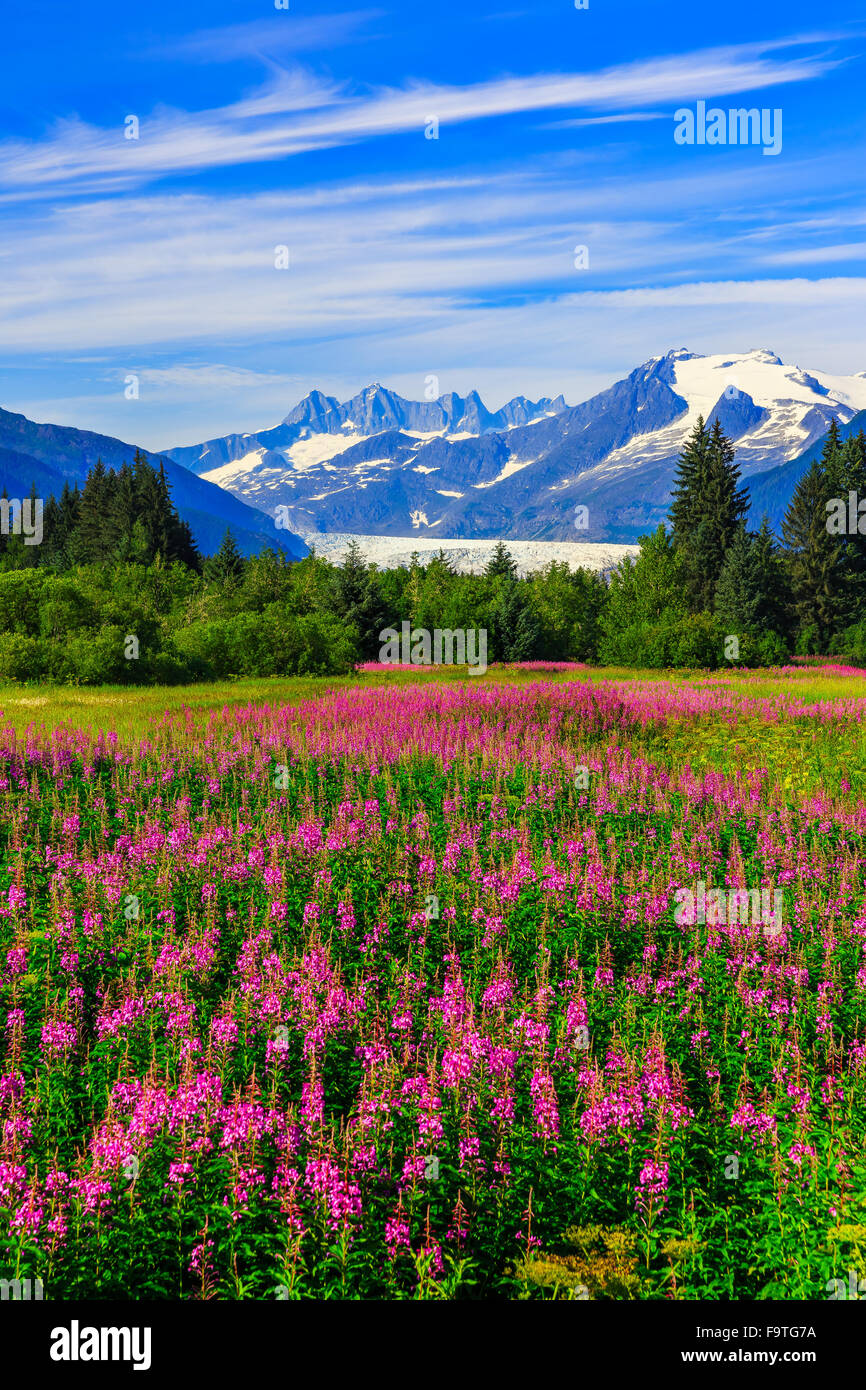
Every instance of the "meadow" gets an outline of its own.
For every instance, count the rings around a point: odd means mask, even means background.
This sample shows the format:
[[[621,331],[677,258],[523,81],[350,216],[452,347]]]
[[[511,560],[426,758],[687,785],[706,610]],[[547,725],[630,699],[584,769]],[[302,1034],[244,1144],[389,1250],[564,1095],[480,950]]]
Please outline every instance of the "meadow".
[[[4,686],[0,700],[0,1278],[41,1278],[47,1299],[821,1299],[866,1277],[866,918],[863,839],[866,824],[865,672],[831,665],[676,675],[532,662],[467,679],[465,671],[361,671],[351,678],[247,680],[165,690]],[[773,922],[723,905],[757,890],[781,895]],[[719,890],[722,911],[682,912],[684,897]]]

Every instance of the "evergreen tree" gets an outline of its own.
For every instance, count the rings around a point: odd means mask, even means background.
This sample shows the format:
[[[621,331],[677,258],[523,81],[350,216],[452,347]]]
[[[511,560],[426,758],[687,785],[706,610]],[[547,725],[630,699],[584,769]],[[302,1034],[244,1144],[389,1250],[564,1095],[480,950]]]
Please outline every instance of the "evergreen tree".
[[[852,623],[860,617],[866,597],[866,516],[861,517],[858,512],[859,502],[866,500],[866,440],[862,432],[842,442],[834,418],[825,441],[821,462],[826,476],[828,494],[843,505],[846,523],[845,530],[836,537],[841,553],[840,563],[843,575],[843,594],[840,617],[840,623]],[[852,494],[854,502],[853,514],[849,506]]]
[[[243,576],[245,565],[244,559],[229,528],[227,528],[220,546],[214,556],[210,558],[205,567],[205,575],[209,581],[229,590],[237,588]]]
[[[420,612],[423,596],[423,587],[425,572],[420,563],[418,552],[412,552],[410,559],[410,565],[405,588],[405,602],[407,606],[406,618],[414,625]]]
[[[173,562],[179,563],[198,573],[202,572],[203,564],[201,555],[195,542],[191,528],[186,521],[178,518],[173,531],[170,550],[170,556]]]
[[[128,555],[133,530],[140,513],[134,468],[125,462],[118,472],[111,517],[112,539],[112,552],[120,558],[140,559],[142,557]]]
[[[791,630],[792,598],[783,556],[770,529],[766,514],[762,519],[761,527],[754,537],[753,551],[759,600],[756,621],[759,629],[775,633],[787,638]]]
[[[136,449],[133,464],[136,488],[137,518],[143,522],[147,535],[150,559],[160,555],[165,559],[169,558],[172,529],[175,523],[175,517],[168,493],[162,465],[158,474],[143,455]]]
[[[44,566],[60,571],[63,567],[63,561],[59,546],[61,518],[60,506],[52,494],[45,502],[43,512],[43,540],[41,551],[40,561]]]
[[[337,577],[337,600],[340,616],[346,617],[350,611],[355,610],[363,604],[369,587],[369,577],[367,565],[359,544],[356,540],[351,539],[347,548]]]
[[[675,546],[681,547],[693,536],[699,521],[700,493],[708,453],[710,436],[702,415],[697,421],[679,457],[671,491],[670,518]]]
[[[761,601],[760,583],[755,540],[742,522],[738,528],[725,556],[715,594],[715,611],[723,624],[732,635],[754,631],[757,625]]]
[[[106,556],[107,521],[110,509],[110,500],[113,489],[109,474],[101,460],[98,460],[88,475],[80,496],[75,527],[70,538],[71,560],[74,564],[100,563]]]
[[[672,493],[671,514],[674,544],[682,554],[687,597],[692,612],[712,611],[717,587],[727,551],[748,509],[747,492],[739,486],[740,472],[734,460],[735,452],[717,417],[709,431],[700,416],[680,457]]]
[[[512,578],[502,584],[491,610],[491,617],[493,629],[493,648],[496,660],[514,662],[531,660],[536,654],[540,641],[540,628],[527,595],[524,583]]]
[[[517,579],[517,566],[503,540],[499,540],[484,570],[485,576],[489,578],[504,577],[510,579]]]
[[[380,632],[392,623],[386,621],[386,613],[377,587],[357,542],[352,540],[348,547],[337,577],[335,603],[337,614],[346,625],[353,626],[358,632],[360,654],[367,659],[375,659],[381,647]]]
[[[46,518],[51,518],[46,525],[45,555],[44,563],[60,572],[67,570],[73,562],[75,535],[79,524],[80,494],[77,483],[73,487],[65,480],[59,503],[51,496],[46,506]]]
[[[842,549],[836,537],[829,532],[827,506],[830,495],[826,471],[821,462],[813,461],[798,483],[783,522],[783,529],[794,607],[804,643],[824,649],[840,625],[845,607],[846,579]]]

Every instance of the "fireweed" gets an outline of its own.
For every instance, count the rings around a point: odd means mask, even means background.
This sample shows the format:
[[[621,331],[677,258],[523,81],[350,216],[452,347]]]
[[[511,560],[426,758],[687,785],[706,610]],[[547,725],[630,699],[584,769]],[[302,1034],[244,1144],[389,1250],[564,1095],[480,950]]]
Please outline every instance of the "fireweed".
[[[796,800],[760,768],[733,778],[655,763],[640,750],[643,734],[671,722],[741,717],[859,724],[858,701],[813,711],[802,700],[736,700],[715,689],[547,680],[511,686],[483,683],[348,688],[296,706],[228,708],[200,728],[186,711],[167,717],[135,748],[109,734],[0,732],[0,1278],[42,1278],[48,1297],[201,1298],[551,1296],[518,1274],[533,1250],[562,1250],[570,1227],[633,1231],[640,1242],[640,1297],[821,1297],[828,1281],[855,1265],[864,1196],[866,925],[863,842],[866,804],[828,794]],[[677,922],[676,893],[701,878],[732,891],[765,886],[784,891],[783,929],[769,936],[753,921]],[[588,769],[588,787],[575,787],[575,766]]]

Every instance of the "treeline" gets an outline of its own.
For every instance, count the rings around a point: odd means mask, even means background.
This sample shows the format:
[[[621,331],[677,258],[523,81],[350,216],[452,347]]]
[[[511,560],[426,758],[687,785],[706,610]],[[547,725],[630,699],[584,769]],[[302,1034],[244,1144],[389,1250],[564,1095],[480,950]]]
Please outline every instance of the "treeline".
[[[383,630],[409,620],[414,628],[487,629],[489,660],[554,659],[566,653],[589,661],[598,646],[598,622],[607,593],[601,577],[554,563],[528,580],[519,580],[505,546],[497,548],[484,575],[456,575],[446,556],[383,572],[366,564],[356,545],[338,567],[314,553],[294,563],[270,549],[245,560],[228,532],[219,551],[198,570],[179,562],[166,563],[160,554],[148,565],[116,560],[75,566],[62,572],[41,564],[12,570],[8,553],[0,564],[0,679],[43,680],[78,683],[172,683],[239,675],[343,674],[358,662],[379,659]]]
[[[84,683],[168,683],[244,675],[341,674],[381,656],[384,629],[487,630],[487,661],[571,660],[656,668],[775,664],[797,654],[835,654],[866,665],[866,537],[851,520],[850,497],[866,497],[866,440],[862,434],[843,442],[832,427],[821,458],[803,475],[785,518],[780,542],[765,521],[749,530],[747,501],[732,447],[717,422],[710,429],[700,420],[679,457],[669,525],[642,539],[638,555],[617,567],[609,578],[556,561],[522,579],[504,543],[498,544],[482,574],[458,574],[444,551],[428,562],[381,570],[367,563],[355,544],[339,567],[314,554],[294,563],[269,548],[245,560],[228,531],[217,555],[203,559],[173,505],[166,478],[140,457],[116,473],[97,464],[83,487],[45,503],[42,544],[26,545],[22,535],[0,536],[0,679]]]

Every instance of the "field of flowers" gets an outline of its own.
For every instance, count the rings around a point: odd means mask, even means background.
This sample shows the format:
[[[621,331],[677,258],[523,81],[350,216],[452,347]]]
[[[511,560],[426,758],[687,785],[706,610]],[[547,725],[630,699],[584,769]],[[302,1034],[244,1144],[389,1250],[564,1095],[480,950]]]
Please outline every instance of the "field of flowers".
[[[866,777],[860,673],[827,668],[652,682],[558,666],[457,681],[369,677],[293,699],[169,710],[144,736],[0,723],[0,1278],[41,1278],[47,1298],[261,1299],[354,1298],[826,1299],[828,1280],[866,1277]],[[681,920],[676,893],[698,887],[782,892],[782,922]]]

